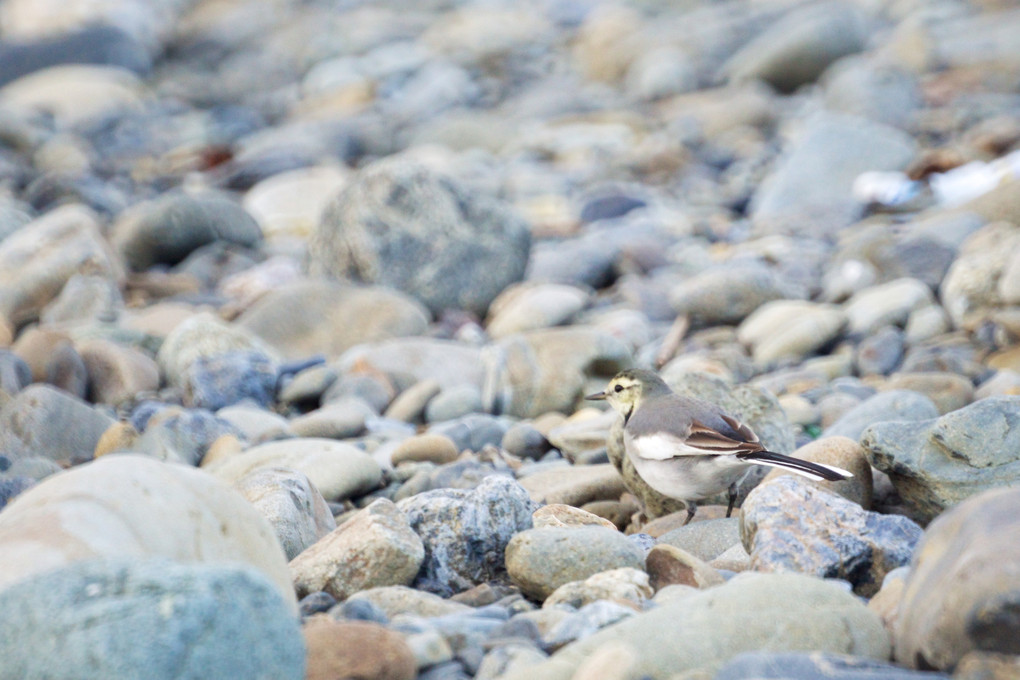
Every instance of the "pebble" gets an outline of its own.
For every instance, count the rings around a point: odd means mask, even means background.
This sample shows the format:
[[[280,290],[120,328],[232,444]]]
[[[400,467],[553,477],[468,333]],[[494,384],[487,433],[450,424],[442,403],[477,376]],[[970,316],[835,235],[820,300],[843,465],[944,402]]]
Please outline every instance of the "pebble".
[[[1015,483],[1013,478],[1018,447],[1012,442],[1017,435],[1012,422],[1016,418],[1020,396],[987,397],[941,417],[911,422],[877,423],[866,429],[861,437],[861,442],[872,465],[888,475],[914,517],[925,522],[969,497],[991,488]]]
[[[8,458],[15,460],[26,457],[44,457],[59,462],[80,463],[90,460],[102,434],[115,421],[87,403],[51,386],[40,384],[34,384],[25,388],[0,408],[0,448]],[[52,423],[63,423],[65,427],[53,428]]]
[[[692,593],[639,614],[558,651],[547,661],[504,676],[509,680],[523,680],[527,678],[568,678],[591,653],[609,643],[626,644],[634,650],[637,660],[635,672],[653,677],[695,670],[711,675],[731,658],[742,652],[759,650],[767,638],[769,649],[793,651],[808,648],[885,661],[890,653],[889,638],[878,617],[854,596],[836,584],[798,574],[744,574],[720,586]],[[767,612],[772,625],[756,627],[741,627],[736,623]],[[709,621],[734,623],[719,627],[703,624]],[[699,632],[684,635],[681,630]]]
[[[616,530],[600,526],[531,528],[513,536],[506,548],[506,567],[513,582],[528,596],[538,601],[544,601],[551,593],[564,584],[585,579],[605,570],[627,567],[641,570],[644,566],[644,552]]]
[[[432,617],[469,612],[469,606],[435,594],[400,585],[374,587],[361,590],[353,594],[347,601],[349,603],[368,602],[379,608],[386,617],[391,619],[400,614],[409,614],[421,617]]]
[[[416,576],[425,557],[425,549],[421,540],[408,523],[407,519],[390,500],[378,499],[294,557],[289,564],[298,596],[322,590],[341,600],[364,589],[392,585],[409,585]]]
[[[723,583],[723,577],[710,566],[697,557],[673,545],[661,543],[654,546],[648,553],[646,561],[650,586],[655,592],[671,585],[681,585],[699,588],[709,588]]]
[[[356,397],[348,397],[331,401],[319,408],[291,419],[288,424],[290,430],[298,437],[336,439],[351,439],[363,434],[368,420],[378,415],[368,403]]]
[[[5,660],[5,672],[20,677],[63,675],[72,671],[81,679],[142,676],[156,679],[240,673],[251,678],[300,680],[305,677],[305,650],[292,605],[265,575],[252,567],[226,563],[186,564],[163,558],[126,556],[81,560],[38,574],[0,592],[2,607],[12,615],[0,623],[0,650]],[[80,603],[74,607],[61,606],[71,599]],[[34,615],[41,605],[50,615]]]
[[[412,680],[416,677],[417,665],[413,652],[400,634],[374,623],[347,621],[338,622],[321,615],[310,617],[302,627],[307,654],[308,665],[305,677],[309,680],[327,680],[331,678],[346,677],[370,678],[374,680]]]
[[[336,523],[324,499],[304,474],[287,468],[259,468],[236,481],[234,486],[272,525],[288,560],[292,560],[317,541],[336,528]]]
[[[66,282],[79,272],[85,262],[94,273],[118,282],[125,276],[123,266],[116,258],[100,233],[99,218],[94,212],[79,204],[61,206],[31,221],[0,243],[0,314],[10,322],[19,324],[37,316],[45,306],[56,298]]]
[[[908,390],[889,390],[875,395],[859,403],[848,410],[822,432],[822,437],[843,436],[855,440],[859,439],[866,428],[873,424],[886,421],[920,421],[935,417],[938,412],[932,400],[920,393]]]
[[[898,614],[893,629],[897,661],[909,667],[950,671],[971,651],[1012,653],[1009,594],[1016,591],[1016,576],[1010,565],[1014,564],[1016,545],[999,540],[1012,531],[1016,522],[1014,509],[1020,500],[1020,494],[1013,488],[996,488],[974,496],[938,518],[925,531],[905,583]],[[945,589],[948,583],[956,584],[949,590]]]
[[[531,515],[535,508],[526,491],[513,480],[500,474],[486,477],[473,490],[441,489],[424,492],[400,502],[398,506],[407,516],[413,530],[420,536],[426,550],[425,559],[413,585],[427,591],[447,596],[493,579],[505,573],[504,553],[511,538],[532,525]]]
[[[459,308],[481,314],[505,287],[523,277],[530,247],[530,233],[525,222],[507,206],[470,190],[454,179],[404,157],[395,156],[375,162],[355,173],[320,221],[314,236],[312,272],[382,284],[411,294],[436,314],[448,308]],[[392,215],[388,221],[379,221],[382,214]]]
[[[853,584],[855,591],[866,597],[878,592],[885,574],[908,563],[923,530],[908,518],[896,515],[882,515],[863,510],[860,506],[833,493],[786,475],[761,484],[751,492],[740,511],[741,541],[751,557],[752,568],[759,571],[794,571],[826,578],[841,578]]]
[[[421,335],[426,330],[430,316],[427,310],[413,298],[382,286],[358,286],[329,281],[303,278],[272,286],[247,306],[237,318],[236,325],[253,333],[268,343],[284,357],[293,359],[320,354],[335,359],[354,346],[389,338]]]
[[[431,462],[440,465],[453,462],[459,455],[459,451],[454,441],[447,436],[436,434],[421,434],[409,438],[400,443],[391,455],[391,462],[395,466],[405,462]]]
[[[602,600],[609,600],[619,603],[629,602],[639,606],[653,595],[654,590],[649,581],[649,575],[642,570],[629,567],[608,570],[595,574],[582,581],[575,581],[559,586],[543,602],[544,608],[560,605],[568,605],[580,610],[593,603]]]
[[[499,445],[509,453],[520,458],[538,460],[549,451],[552,445],[545,435],[533,425],[527,422],[520,422],[509,426]]]
[[[339,501],[351,497],[357,497],[378,487],[382,479],[382,469],[367,453],[349,444],[326,439],[308,438],[297,438],[283,441],[266,443],[247,449],[241,454],[213,463],[205,468],[209,473],[228,483],[232,483],[255,469],[275,466],[292,468],[305,474],[327,501]]]
[[[182,465],[169,465],[143,456],[123,454],[107,456],[48,478],[25,492],[0,515],[0,540],[7,544],[7,558],[0,570],[0,586],[4,587],[21,579],[88,558],[163,558],[182,563],[215,563],[227,559],[256,568],[275,585],[292,611],[297,607],[284,553],[269,523],[242,496],[201,471]],[[115,493],[119,503],[115,507],[108,503],[108,493]]]

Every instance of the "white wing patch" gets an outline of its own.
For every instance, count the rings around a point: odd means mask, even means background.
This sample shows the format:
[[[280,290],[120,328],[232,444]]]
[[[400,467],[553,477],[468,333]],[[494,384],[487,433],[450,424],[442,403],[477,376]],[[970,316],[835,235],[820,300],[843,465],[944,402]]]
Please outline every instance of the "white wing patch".
[[[627,435],[625,444],[633,453],[642,458],[650,460],[665,460],[685,456],[717,455],[718,452],[707,451],[686,445],[682,439],[669,434],[660,433],[658,434],[635,437]]]

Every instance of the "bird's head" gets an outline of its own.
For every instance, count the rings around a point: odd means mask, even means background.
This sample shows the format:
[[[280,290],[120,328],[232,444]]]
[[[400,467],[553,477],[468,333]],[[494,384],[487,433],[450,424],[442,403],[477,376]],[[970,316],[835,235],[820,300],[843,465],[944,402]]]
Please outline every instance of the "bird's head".
[[[653,372],[641,369],[631,369],[620,372],[612,378],[604,391],[586,396],[587,400],[605,400],[616,410],[627,418],[640,406],[643,400],[656,394],[668,394],[670,390],[664,381]]]

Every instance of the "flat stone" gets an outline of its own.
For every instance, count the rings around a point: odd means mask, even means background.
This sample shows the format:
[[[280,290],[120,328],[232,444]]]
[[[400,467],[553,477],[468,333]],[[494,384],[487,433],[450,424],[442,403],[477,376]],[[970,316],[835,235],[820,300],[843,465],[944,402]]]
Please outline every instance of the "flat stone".
[[[890,653],[889,638],[877,616],[872,613],[854,596],[836,584],[796,574],[743,574],[720,586],[692,593],[626,620],[559,650],[547,661],[507,674],[504,680],[569,680],[579,665],[595,651],[611,643],[624,643],[634,650],[636,674],[657,677],[697,670],[709,677],[738,653],[764,649],[793,651],[813,649],[885,661]],[[749,618],[770,621],[770,625],[758,628],[741,626]]]

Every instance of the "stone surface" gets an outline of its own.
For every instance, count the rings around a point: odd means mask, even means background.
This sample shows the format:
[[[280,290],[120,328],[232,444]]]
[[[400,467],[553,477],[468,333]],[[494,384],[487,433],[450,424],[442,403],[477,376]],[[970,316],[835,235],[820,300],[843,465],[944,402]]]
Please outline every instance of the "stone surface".
[[[852,196],[852,184],[859,174],[870,171],[903,169],[917,153],[914,141],[902,132],[867,120],[843,114],[824,113],[807,121],[797,138],[784,154],[778,165],[755,192],[751,205],[751,217],[756,229],[763,233],[827,233],[856,221],[862,214],[864,206]],[[827,182],[815,182],[821,168],[825,168]]]
[[[656,591],[668,586],[677,584],[698,588],[707,588],[719,585],[724,582],[723,577],[710,566],[697,557],[673,545],[661,543],[654,546],[646,555],[646,568],[648,572],[650,585]]]
[[[176,265],[199,247],[218,241],[249,247],[256,245],[263,237],[256,221],[236,203],[222,195],[171,193],[153,201],[137,205],[123,215],[114,226],[112,241],[128,265],[137,272],[158,263]]]
[[[377,624],[353,621],[337,622],[325,616],[315,616],[308,620],[302,628],[305,644],[308,651],[308,666],[306,680],[331,680],[337,678],[361,678],[376,680],[413,680],[417,674],[417,665],[412,651],[402,635]]]
[[[377,162],[357,172],[325,214],[315,233],[312,264],[313,273],[383,284],[414,296],[435,314],[449,308],[465,309],[481,315],[503,288],[523,277],[530,247],[530,233],[525,222],[507,207],[485,196],[474,194],[453,179],[407,159],[397,157]]]
[[[747,651],[788,651],[812,649],[879,660],[886,660],[890,652],[889,639],[878,618],[853,596],[838,585],[795,574],[749,574],[740,576],[721,586],[691,594],[619,623],[559,651],[547,661],[506,675],[507,680],[568,680],[586,657],[611,641],[626,644],[634,650],[637,661],[635,673],[658,677],[697,670],[709,677],[732,657]],[[741,626],[738,622],[767,617],[771,625],[756,627]]]
[[[241,454],[212,464],[206,468],[209,473],[231,484],[255,469],[275,466],[292,468],[305,474],[327,501],[336,501],[359,496],[377,487],[382,477],[382,469],[369,455],[352,445],[327,439],[299,438],[267,443],[248,449]]]
[[[1020,415],[1020,397],[1004,396],[984,399],[935,419],[910,422],[886,422],[870,426],[860,438],[871,464],[888,475],[912,514],[924,522],[971,496],[990,488],[1015,484],[1020,470],[1019,445],[1014,440],[1020,435],[1015,422]]]
[[[341,601],[364,589],[394,585],[408,585],[414,580],[425,557],[425,550],[421,540],[412,529],[407,519],[390,500],[379,499],[326,535],[293,559],[289,565],[299,597],[322,589]]]
[[[123,278],[123,268],[101,235],[97,215],[81,205],[67,205],[53,210],[29,223],[10,236],[0,241],[0,314],[10,322],[21,323],[37,316],[46,304],[57,297],[66,282],[74,275],[85,269],[117,282]]]
[[[740,542],[739,518],[735,516],[730,518],[722,518],[695,522],[675,528],[658,536],[657,544],[673,545],[704,561],[710,561]],[[678,518],[681,523],[686,520],[686,512],[678,513]],[[648,530],[647,524],[642,530]]]
[[[651,597],[654,591],[649,582],[649,575],[642,570],[629,567],[623,567],[597,573],[584,580],[567,583],[555,589],[544,601],[543,607],[551,607],[561,604],[569,605],[579,609],[588,604],[601,600],[612,600],[618,602],[632,602],[638,605]]]
[[[483,404],[489,412],[503,413],[523,418],[535,417],[551,411],[571,411],[587,391],[586,375],[594,374],[609,376],[631,365],[633,357],[628,347],[615,337],[588,326],[573,326],[568,328],[539,330],[512,335],[487,348],[485,358],[487,371],[486,382],[492,388],[483,392]]]
[[[225,677],[237,674],[248,678],[300,680],[305,677],[305,649],[292,605],[265,575],[252,567],[235,564],[182,564],[164,559],[123,557],[84,560],[31,577],[0,592],[0,603],[7,614],[0,623],[0,645],[6,677],[151,678],[156,680],[189,677]]]
[[[337,527],[332,514],[319,492],[303,473],[286,468],[258,468],[235,482],[234,486],[272,525],[288,560],[293,560],[296,556]]]
[[[1020,499],[1017,489],[994,489],[976,496],[940,516],[928,527],[916,553],[906,584],[894,629],[896,660],[910,667],[950,670],[970,651],[997,652],[1016,655],[1018,651],[1015,635],[1016,604],[1020,581],[1015,570],[1018,526],[1016,510]]]
[[[506,547],[506,566],[512,580],[529,597],[542,601],[563,584],[582,580],[603,571],[625,567],[644,569],[644,552],[616,530],[598,526],[580,527],[532,529],[515,534]]]
[[[836,306],[796,300],[778,300],[766,303],[757,309],[742,322],[738,330],[738,340],[752,348],[752,355],[756,362],[767,365],[784,359],[801,359],[826,345],[838,336],[845,323],[845,316]]]
[[[0,517],[0,545],[4,546],[5,561],[0,568],[0,584],[6,585],[23,578],[92,557],[159,557],[187,563],[243,562],[258,569],[275,584],[295,612],[296,605],[284,554],[270,525],[241,495],[203,472],[180,465],[172,465],[141,456],[124,454],[107,456],[44,480],[6,507]]]
[[[874,424],[883,422],[922,421],[935,417],[938,411],[931,399],[914,391],[902,390],[889,390],[870,397],[845,413],[835,422],[828,426],[822,433],[823,437],[843,436],[853,440],[858,440],[866,429]]]
[[[429,314],[420,303],[405,295],[381,286],[357,286],[322,280],[303,280],[274,288],[262,296],[237,318],[237,325],[252,332],[277,350],[283,357],[295,359],[318,354],[334,357],[359,344],[395,337],[421,335],[429,322]]]
[[[738,656],[722,667],[713,680],[742,680],[748,678],[763,680],[790,680],[814,678],[831,678],[837,680],[946,680],[951,676],[939,673],[913,671],[878,660],[859,658],[845,655],[817,652],[761,653],[749,652]]]
[[[854,5],[841,2],[825,2],[793,10],[769,27],[729,59],[723,67],[725,75],[732,81],[738,82],[760,78],[782,92],[791,92],[801,85],[812,82],[833,62],[840,58],[864,49],[868,33],[866,18]]]
[[[873,494],[873,482],[872,471],[864,450],[857,442],[846,437],[837,436],[820,438],[802,446],[793,453],[793,457],[838,467],[851,473],[853,478],[833,482],[805,480],[820,487],[836,493],[866,509],[871,509]],[[776,467],[768,473],[763,482],[785,475],[795,474]]]
[[[412,528],[420,536],[425,548],[425,560],[414,584],[418,588],[446,596],[503,576],[507,567],[504,558],[504,551],[511,538],[532,525],[531,515],[535,508],[524,489],[512,479],[498,475],[486,477],[474,490],[440,489],[419,494],[400,502],[398,506],[407,516]]]
[[[592,501],[617,499],[625,490],[623,481],[614,468],[606,463],[601,465],[558,467],[534,472],[518,479],[520,483],[528,492],[530,497],[537,503],[553,504],[560,503],[576,507]]]
[[[91,459],[97,444],[104,431],[114,423],[113,419],[84,402],[48,385],[36,384],[24,389],[0,409],[0,450],[12,459],[34,456],[46,457],[58,462],[80,463]]]
[[[78,344],[77,349],[87,370],[89,387],[88,396],[92,402],[116,405],[131,399],[140,393],[156,391],[160,383],[158,366],[152,358],[140,350],[101,339],[92,339]]]
[[[825,578],[840,578],[852,583],[856,592],[868,597],[877,592],[887,572],[908,563],[922,530],[917,524],[902,516],[873,513],[842,497],[789,476],[783,476],[759,486],[751,492],[741,509],[741,539],[751,558],[751,568],[760,571],[794,571]]]

